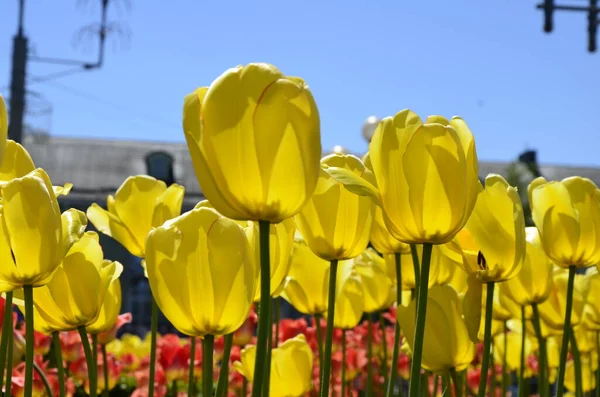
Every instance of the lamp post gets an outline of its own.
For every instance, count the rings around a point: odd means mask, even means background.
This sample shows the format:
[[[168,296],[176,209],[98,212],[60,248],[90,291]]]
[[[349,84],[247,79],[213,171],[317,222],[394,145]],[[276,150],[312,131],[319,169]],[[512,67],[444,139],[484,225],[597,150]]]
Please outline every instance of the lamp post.
[[[553,29],[553,21],[554,11],[558,10],[561,11],[586,12],[588,17],[588,51],[591,53],[595,52],[597,48],[596,41],[597,29],[599,23],[598,16],[600,10],[598,7],[598,0],[587,0],[590,4],[585,6],[579,5],[575,5],[555,4],[555,0],[543,0],[543,2],[537,5],[537,8],[544,12],[544,31],[549,34]]]

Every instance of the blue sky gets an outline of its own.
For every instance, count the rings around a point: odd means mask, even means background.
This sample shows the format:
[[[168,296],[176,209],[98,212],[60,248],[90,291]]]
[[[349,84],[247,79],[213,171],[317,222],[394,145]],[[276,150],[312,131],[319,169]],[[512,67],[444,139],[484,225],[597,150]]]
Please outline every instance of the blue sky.
[[[536,0],[481,1],[317,0],[193,1],[133,0],[131,12],[110,9],[110,20],[125,21],[132,34],[127,43],[109,39],[105,66],[100,70],[30,85],[32,112],[27,121],[56,135],[65,136],[184,142],[180,126],[183,97],[198,86],[207,85],[228,67],[255,61],[271,62],[286,74],[302,76],[312,88],[321,114],[323,148],[330,148],[338,144],[358,153],[368,148],[360,134],[361,124],[370,114],[385,117],[407,107],[421,114],[462,115],[476,136],[479,156],[481,160],[511,160],[526,148],[537,148],[541,163],[554,164],[600,165],[600,129],[597,121],[600,90],[600,54],[587,54],[586,14],[557,12],[554,32],[550,36],[542,32],[542,13],[535,9]],[[100,0],[86,0],[87,7],[76,7],[77,1],[27,0],[25,22],[31,45],[38,55],[93,60],[97,51],[91,39],[82,48],[72,45],[76,30],[98,19]],[[16,30],[17,0],[1,0],[0,13],[0,92],[7,96],[12,38]],[[29,63],[30,78],[64,70],[62,66]],[[51,103],[52,113],[42,112]]]

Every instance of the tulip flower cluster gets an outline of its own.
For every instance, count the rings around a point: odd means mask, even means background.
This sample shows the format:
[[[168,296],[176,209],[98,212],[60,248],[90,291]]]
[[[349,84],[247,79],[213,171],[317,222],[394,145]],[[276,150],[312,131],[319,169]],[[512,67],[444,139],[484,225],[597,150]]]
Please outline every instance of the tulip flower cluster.
[[[321,158],[319,110],[308,86],[301,78],[287,76],[269,64],[251,64],[228,69],[208,86],[199,88],[183,99],[183,131],[198,181],[206,199],[182,214],[184,187],[141,175],[128,177],[104,206],[93,204],[84,213],[72,208],[60,214],[57,197],[69,193],[71,185],[53,186],[45,171],[36,167],[23,146],[6,139],[7,116],[0,97],[0,292],[5,296],[0,351],[0,381],[7,395],[68,396],[83,392],[93,396],[119,391],[137,396],[343,396],[362,394],[366,396],[506,396],[517,378],[519,394],[546,396],[600,392],[600,246],[600,189],[590,180],[576,176],[560,181],[533,180],[527,194],[535,226],[527,226],[519,193],[501,175],[491,174],[479,181],[475,138],[461,117],[430,116],[424,120],[408,109],[380,121],[364,158],[338,152]],[[120,315],[122,264],[105,259],[97,233],[86,230],[88,222],[140,258],[152,293],[151,330],[143,340],[130,334],[116,338],[118,328],[131,314]],[[179,334],[157,335],[158,312],[162,312]],[[299,319],[280,318],[282,300],[301,314]],[[24,314],[24,322],[15,317],[13,305]]]

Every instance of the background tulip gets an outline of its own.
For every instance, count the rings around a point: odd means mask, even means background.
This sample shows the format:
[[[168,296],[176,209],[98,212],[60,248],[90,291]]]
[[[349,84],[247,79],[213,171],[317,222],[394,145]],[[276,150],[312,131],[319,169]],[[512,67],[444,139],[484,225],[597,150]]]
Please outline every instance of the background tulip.
[[[328,287],[330,268],[329,262],[320,258],[312,252],[304,240],[300,238],[295,238],[293,245],[290,268],[281,296],[293,306],[297,310],[302,313],[311,315],[322,314],[327,310],[328,298]]]
[[[453,368],[460,371],[467,367],[475,355],[475,347],[469,338],[468,332],[462,317],[462,313],[457,294],[451,286],[435,286],[430,289],[427,304],[427,316],[425,322],[424,347],[422,361],[423,367],[437,373],[444,373]],[[399,306],[397,310],[398,320],[410,347],[414,339],[415,315],[415,307],[416,303],[413,299],[407,307]]]
[[[154,298],[164,314],[179,331],[187,335],[197,336],[229,334],[240,327],[249,314],[255,293],[258,269],[253,259],[253,254],[243,229],[234,221],[226,218],[209,208],[199,208],[186,213],[151,231],[148,236],[146,262],[148,277]]]
[[[270,381],[270,396],[275,397],[298,397],[303,395],[312,389],[312,367],[313,357],[312,352],[303,335],[299,335],[284,342],[276,348],[272,349],[272,361]],[[234,362],[234,368],[247,379],[252,383],[253,379],[256,353],[256,346],[250,345],[241,351],[241,361]]]
[[[297,214],[310,197],[317,183],[321,151],[319,114],[313,97],[306,83],[301,78],[284,76],[275,66],[260,63],[228,69],[208,87],[200,88],[185,98],[183,113],[183,128],[197,178],[204,194],[220,213],[232,219],[277,222]]]
[[[360,275],[356,270],[353,261],[345,261],[340,263],[340,267],[336,285],[336,308],[334,322],[334,327],[342,329],[352,329],[358,325],[362,317],[365,306],[365,298],[363,290],[363,282]]]
[[[526,227],[526,253],[522,268],[516,276],[504,283],[500,284],[500,288],[505,295],[516,302],[520,305],[529,305],[533,303],[542,303],[549,295],[552,287],[553,265],[549,258],[546,255],[542,247],[537,228],[533,227]]]
[[[531,182],[529,186],[529,198],[531,205],[533,219],[540,233],[542,245],[547,254],[553,262],[562,267],[576,266],[581,267],[587,267],[600,263],[600,241],[596,238],[600,233],[600,193],[596,185],[588,178],[573,177],[565,179],[559,182],[549,182],[540,177]]]
[[[568,275],[566,271],[559,269],[554,271],[553,280],[553,287],[548,298],[544,302],[539,305],[540,316],[549,327],[559,330],[563,329],[565,322],[565,311],[567,296],[567,289]],[[583,310],[586,303],[590,284],[588,279],[583,275],[576,275],[574,282],[573,307],[571,314],[571,326],[577,326],[581,321],[583,314]]]
[[[97,334],[111,330],[116,324],[120,313],[122,300],[121,285],[119,278],[113,278],[106,293],[102,304],[100,313],[96,321],[87,327],[88,334]]]
[[[384,309],[390,306],[394,299],[392,287],[392,282],[385,272],[384,261],[373,250],[366,250],[354,260],[353,268],[360,278],[363,289],[364,301],[364,311],[367,313],[373,313]]]
[[[313,252],[322,258],[328,260],[341,260],[354,258],[362,252],[368,245],[374,209],[374,205],[369,198],[355,195],[344,188],[342,184],[337,182],[324,171],[321,171],[316,188],[312,197],[296,218],[298,229]],[[356,157],[351,155],[333,154],[323,158],[320,163],[327,167],[332,166],[343,168],[361,176],[365,170],[363,163]]]
[[[409,245],[398,240],[389,232],[385,223],[382,210],[379,206],[376,206],[374,212],[373,220],[370,235],[370,242],[377,251],[382,254],[393,254],[395,253],[410,254],[410,247]]]
[[[166,221],[180,215],[184,192],[184,188],[176,184],[167,187],[165,183],[149,176],[139,175],[127,178],[113,196],[109,195],[107,199],[107,211],[94,202],[87,210],[87,217],[99,231],[113,238],[123,245],[131,254],[143,258],[145,257],[146,239],[152,228],[160,226]]]

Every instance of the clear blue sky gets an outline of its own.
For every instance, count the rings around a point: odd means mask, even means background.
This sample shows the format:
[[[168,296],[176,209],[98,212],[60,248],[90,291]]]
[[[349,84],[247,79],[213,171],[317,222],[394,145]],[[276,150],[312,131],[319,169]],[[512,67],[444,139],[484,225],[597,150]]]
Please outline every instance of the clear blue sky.
[[[34,125],[49,129],[52,135],[184,142],[180,127],[182,98],[198,86],[207,85],[228,67],[255,61],[272,62],[286,74],[302,76],[312,88],[321,114],[323,148],[339,144],[359,153],[367,149],[359,130],[367,115],[387,116],[408,107],[424,116],[430,114],[461,115],[468,123],[475,134],[481,160],[511,160],[526,148],[537,148],[542,163],[600,166],[599,110],[600,84],[600,54],[587,54],[586,14],[558,12],[555,18],[555,32],[548,36],[542,32],[542,13],[535,9],[536,0],[481,1],[319,0],[192,1],[133,0],[130,13],[111,8],[110,19],[126,22],[132,34],[126,48],[120,48],[119,41],[109,40],[105,66],[100,70],[28,86],[37,95],[31,104],[38,112],[27,119]],[[26,0],[26,31],[38,56],[93,59],[97,51],[94,41],[86,41],[87,48],[73,47],[74,34],[79,28],[99,18],[99,0],[87,0],[87,8],[77,8],[75,0],[48,1]],[[17,0],[0,1],[0,91],[7,96],[12,38],[16,30]],[[65,69],[57,66],[29,63],[30,78]],[[38,114],[46,100],[52,104],[52,114]]]

